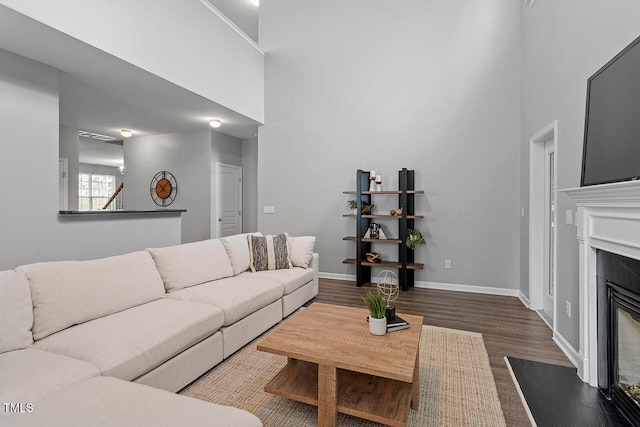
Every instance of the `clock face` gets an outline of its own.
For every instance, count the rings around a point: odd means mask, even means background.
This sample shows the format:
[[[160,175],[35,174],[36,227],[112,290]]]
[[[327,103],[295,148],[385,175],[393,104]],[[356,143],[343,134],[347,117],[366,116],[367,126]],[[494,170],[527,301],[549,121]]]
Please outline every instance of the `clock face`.
[[[157,205],[165,207],[171,205],[177,196],[177,180],[169,171],[161,171],[156,174],[151,181],[150,192],[151,197]]]

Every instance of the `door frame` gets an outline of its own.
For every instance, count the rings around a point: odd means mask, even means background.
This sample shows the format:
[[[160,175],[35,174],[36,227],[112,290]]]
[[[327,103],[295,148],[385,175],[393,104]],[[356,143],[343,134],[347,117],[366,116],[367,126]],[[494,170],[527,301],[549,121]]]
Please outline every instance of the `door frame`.
[[[62,172],[59,176],[59,192],[62,188],[62,194],[59,194],[59,206],[58,210],[68,210],[68,198],[69,190],[68,192],[69,181],[68,176],[69,172],[68,163],[69,163],[68,158],[59,158],[59,171],[62,165]]]
[[[554,230],[554,264],[553,279],[555,284],[554,291],[553,325],[549,325],[555,334],[557,321],[557,240],[558,216],[557,201],[558,187],[557,182],[558,148],[558,123],[556,119],[530,138],[529,168],[529,309],[537,311],[543,309],[543,299],[546,291],[544,284],[544,263],[545,251],[544,245],[545,223],[545,143],[553,139],[553,150],[555,154],[554,169],[554,175],[556,180],[555,191],[556,206],[554,219],[556,226]]]
[[[220,178],[221,168],[224,167],[237,170],[240,178],[238,205],[240,213],[239,231],[242,233],[243,227],[242,221],[243,217],[242,213],[243,207],[242,199],[243,193],[242,167],[240,166],[216,162],[215,165],[216,196],[211,198],[216,200],[216,204],[215,209],[212,209],[212,213],[215,212],[215,216],[212,219],[212,238],[219,237],[221,234],[219,218],[221,217],[222,213],[220,208],[222,204],[222,181]]]

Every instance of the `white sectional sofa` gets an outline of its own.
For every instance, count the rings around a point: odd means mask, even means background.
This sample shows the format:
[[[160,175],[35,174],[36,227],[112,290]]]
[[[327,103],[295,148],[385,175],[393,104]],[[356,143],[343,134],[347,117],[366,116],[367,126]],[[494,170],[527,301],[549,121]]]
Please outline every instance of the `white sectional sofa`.
[[[313,252],[314,237],[289,238],[288,245],[292,268],[253,272],[249,270],[251,260],[247,234],[136,252],[97,260],[48,262],[20,266],[13,271],[0,272],[0,395],[1,425],[181,425],[260,426],[261,422],[253,415],[236,408],[224,407],[173,394],[225,359],[315,296],[318,291],[318,255]]]

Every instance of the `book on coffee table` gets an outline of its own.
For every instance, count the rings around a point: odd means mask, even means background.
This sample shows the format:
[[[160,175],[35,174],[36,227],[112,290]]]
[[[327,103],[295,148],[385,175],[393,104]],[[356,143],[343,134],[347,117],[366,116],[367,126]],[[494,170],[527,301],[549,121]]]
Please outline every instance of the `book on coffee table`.
[[[393,320],[389,321],[388,319],[387,324],[387,332],[390,332],[409,328],[409,323],[400,317],[396,315]]]

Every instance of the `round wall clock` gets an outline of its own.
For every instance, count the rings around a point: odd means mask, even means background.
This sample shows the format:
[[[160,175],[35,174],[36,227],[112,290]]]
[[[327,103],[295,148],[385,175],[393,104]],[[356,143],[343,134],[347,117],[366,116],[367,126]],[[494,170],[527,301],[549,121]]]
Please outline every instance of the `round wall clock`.
[[[169,171],[160,171],[152,178],[150,186],[150,195],[154,202],[159,206],[165,207],[171,205],[177,196],[177,180]]]

